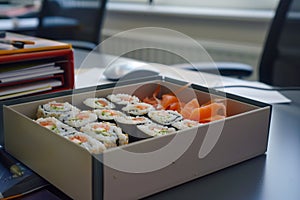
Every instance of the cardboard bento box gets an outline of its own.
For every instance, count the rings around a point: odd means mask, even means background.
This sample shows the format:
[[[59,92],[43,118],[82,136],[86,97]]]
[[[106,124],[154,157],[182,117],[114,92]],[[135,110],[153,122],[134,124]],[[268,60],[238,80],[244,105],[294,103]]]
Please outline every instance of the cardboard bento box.
[[[156,77],[156,78],[136,80],[122,83],[102,85],[97,87],[82,89],[41,96],[39,100],[4,106],[4,117],[5,149],[11,154],[73,199],[138,199],[164,190],[238,163],[265,153],[267,149],[268,135],[270,122],[271,106],[263,103],[213,90],[192,84],[189,88],[182,90],[179,94],[181,99],[186,102],[196,97],[200,103],[204,103],[213,98],[226,100],[227,115],[225,119],[203,124],[197,127],[158,137],[154,137],[145,139],[109,149],[98,155],[93,155],[80,146],[45,128],[34,122],[38,106],[54,100],[58,102],[68,102],[83,109],[82,101],[88,97],[104,97],[112,93],[124,93],[133,94],[141,98],[152,95],[158,85],[162,85],[161,94],[176,91],[187,83],[168,78]]]

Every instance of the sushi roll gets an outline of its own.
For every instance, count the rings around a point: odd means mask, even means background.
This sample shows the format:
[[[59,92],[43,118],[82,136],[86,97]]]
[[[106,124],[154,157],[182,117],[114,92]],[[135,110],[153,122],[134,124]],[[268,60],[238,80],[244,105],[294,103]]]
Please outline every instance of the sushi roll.
[[[122,107],[128,104],[132,104],[139,103],[140,101],[138,97],[127,94],[123,94],[119,93],[120,94],[112,94],[107,96],[107,97],[110,101],[114,103],[120,107]]]
[[[79,132],[77,132],[71,135],[66,136],[67,139],[77,144],[86,149],[91,153],[96,154],[102,153],[106,149],[105,145],[101,142],[93,138],[86,134]]]
[[[151,111],[148,113],[148,117],[155,122],[156,122],[163,125],[169,125],[173,123],[182,119],[183,118],[181,114],[180,115],[177,111],[167,110],[154,110],[156,111]]]
[[[172,126],[179,130],[181,130],[191,128],[196,127],[200,125],[200,123],[196,121],[185,119],[183,120],[174,122],[173,124],[172,122]]]
[[[115,118],[115,121],[118,123],[116,124],[122,123],[120,124],[133,125],[143,124],[151,122],[148,118],[141,116],[131,117],[133,116],[119,116]]]
[[[83,103],[87,106],[94,109],[111,109],[115,108],[115,105],[106,99],[104,98],[88,98],[84,100]]]
[[[37,112],[37,118],[46,117],[53,117],[58,118],[63,114],[72,113],[70,112],[77,113],[80,111],[80,110],[67,102],[61,103],[62,102],[51,101],[51,102],[39,106]]]
[[[117,117],[121,116],[125,116],[125,114],[121,112],[116,110],[106,109],[95,109],[97,110],[92,111],[96,114],[100,120],[108,121],[112,121]]]
[[[151,122],[151,120],[143,116],[139,117],[141,116],[132,117],[134,116],[119,116],[121,117],[116,117],[115,120],[118,125],[123,131],[123,132],[128,134],[130,139],[130,141],[137,141],[143,138],[150,137],[142,133],[137,129],[137,125],[139,125],[149,123]]]
[[[134,116],[140,115],[144,115],[153,110],[155,110],[155,109],[152,105],[145,103],[136,103],[134,104],[127,104],[124,108],[123,106],[122,111],[124,111],[129,114],[132,115],[136,115]]]
[[[91,111],[81,111],[77,113],[71,112],[67,114],[62,114],[59,119],[60,120],[64,123],[75,128],[79,128],[91,122],[93,122],[97,121],[98,117],[96,114]]]
[[[140,131],[148,136],[150,136],[152,137],[165,135],[176,132],[175,128],[170,128],[166,126],[164,126],[154,123],[147,123],[149,124],[139,125],[137,127]]]
[[[63,123],[57,119],[53,117],[48,117],[46,118],[40,118],[36,120],[35,121],[35,122],[44,127],[52,131],[53,132],[58,134],[64,136],[71,134],[72,134],[77,131],[73,128]]]
[[[127,134],[123,134],[121,128],[118,127],[114,124],[106,122],[96,122],[88,124],[80,129],[81,131],[102,142],[103,142],[107,149],[108,148],[114,147],[116,146],[128,144],[128,136]]]

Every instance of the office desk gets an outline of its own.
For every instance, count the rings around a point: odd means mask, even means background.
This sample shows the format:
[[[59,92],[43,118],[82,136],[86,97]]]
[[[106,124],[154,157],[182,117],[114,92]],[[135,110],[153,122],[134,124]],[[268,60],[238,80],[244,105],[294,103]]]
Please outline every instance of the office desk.
[[[289,104],[277,104],[273,106],[271,121],[271,126],[269,139],[268,150],[266,154],[241,163],[197,179],[145,198],[146,200],[173,199],[184,199],[235,200],[280,200],[284,199],[291,200],[300,200],[300,192],[299,188],[300,182],[300,125],[299,121],[300,107],[300,91],[282,92],[294,101]],[[38,197],[51,200],[58,199],[69,199],[61,194],[59,198],[46,191],[41,192]],[[30,200],[37,199],[35,195],[27,197],[26,200]]]
[[[152,196],[145,199],[203,199],[226,200],[280,200],[285,199],[292,200],[296,200],[300,199],[300,192],[299,188],[300,182],[300,123],[300,91],[290,91],[282,93],[294,101],[289,104],[277,104],[273,106],[272,113],[268,149],[266,154],[228,168],[195,180]]]
[[[284,199],[293,200],[300,200],[300,192],[299,188],[300,182],[300,126],[299,120],[300,112],[300,91],[282,92],[293,101],[289,104],[275,104],[272,111],[271,124],[269,139],[268,150],[266,154],[225,169],[195,180],[189,182],[148,197],[144,199],[198,199],[235,200],[239,199],[248,200],[280,200]],[[57,199],[57,197],[52,196],[45,192],[42,197],[46,197],[49,199]],[[84,56],[80,59],[76,59],[77,67],[80,65]],[[31,200],[34,199],[34,195],[25,199]],[[68,198],[64,196],[59,197],[63,199]]]

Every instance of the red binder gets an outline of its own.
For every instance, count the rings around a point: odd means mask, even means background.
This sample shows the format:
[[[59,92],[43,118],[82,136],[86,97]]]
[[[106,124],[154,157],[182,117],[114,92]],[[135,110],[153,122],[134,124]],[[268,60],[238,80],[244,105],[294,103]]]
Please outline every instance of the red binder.
[[[47,93],[71,89],[74,89],[74,62],[73,51],[70,44],[28,36],[25,36],[17,34],[7,33],[7,37],[4,39],[13,40],[26,40],[33,41],[35,45],[25,45],[25,48],[19,49],[7,44],[0,44],[0,100],[12,98],[32,94]]]

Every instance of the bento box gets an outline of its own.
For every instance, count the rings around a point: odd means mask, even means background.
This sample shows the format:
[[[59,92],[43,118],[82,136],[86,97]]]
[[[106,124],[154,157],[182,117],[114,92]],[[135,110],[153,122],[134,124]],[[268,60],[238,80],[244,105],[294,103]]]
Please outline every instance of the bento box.
[[[37,100],[4,106],[4,119],[5,147],[7,151],[33,170],[65,193],[73,199],[139,199],[211,173],[265,153],[267,149],[268,135],[270,122],[271,106],[267,104],[176,80],[169,78],[157,76],[158,77],[103,85],[91,88],[87,88],[40,96]],[[92,153],[81,146],[81,142],[74,142],[36,123],[36,114],[40,105],[45,105],[50,102],[67,102],[80,110],[88,109],[83,102],[88,98],[105,98],[112,94],[129,94],[137,97],[141,100],[152,99],[164,106],[162,102],[166,94],[171,94],[180,100],[181,109],[177,113],[183,113],[184,108],[190,108],[192,100],[197,100],[201,107],[213,102],[221,103],[226,107],[226,116],[211,121],[201,122],[195,126],[188,127],[183,129],[171,127],[174,121],[169,120],[167,124],[162,125],[174,131],[168,132],[159,130],[155,133],[145,134],[149,137],[137,137],[136,132],[143,130],[132,125],[123,127],[128,138],[129,142],[123,145],[117,144],[98,153]],[[218,115],[225,115],[223,110]],[[115,108],[123,112],[123,108]],[[154,110],[160,110],[156,106]],[[148,114],[142,113],[148,118]],[[158,119],[155,123],[161,123]],[[166,120],[166,116],[162,120]]]

